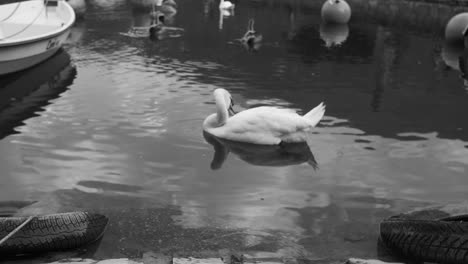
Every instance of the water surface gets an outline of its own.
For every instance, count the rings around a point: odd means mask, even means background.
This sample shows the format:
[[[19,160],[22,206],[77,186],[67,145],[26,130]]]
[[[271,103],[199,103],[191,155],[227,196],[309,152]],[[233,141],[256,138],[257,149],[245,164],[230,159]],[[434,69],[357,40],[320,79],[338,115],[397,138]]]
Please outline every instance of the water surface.
[[[0,167],[0,201],[31,200],[38,202],[21,210],[22,214],[88,210],[107,214],[111,220],[103,240],[85,253],[78,251],[69,254],[98,258],[124,257],[139,258],[147,251],[215,255],[220,249],[236,249],[260,258],[292,258],[328,261],[354,257],[377,257],[378,223],[384,218],[419,206],[460,202],[467,199],[468,177],[468,94],[458,68],[458,57],[464,52],[446,47],[437,35],[355,19],[348,26],[328,27],[321,25],[318,10],[269,3],[238,2],[233,16],[221,18],[215,1],[180,0],[177,15],[170,20],[171,25],[186,29],[182,37],[154,41],[121,35],[133,27],[150,25],[149,10],[134,9],[128,1],[89,0],[85,19],[76,24],[65,50],[39,67],[0,81],[2,98],[0,102]],[[299,146],[288,151],[222,143],[205,138],[201,129],[202,120],[215,110],[211,91],[220,87],[228,89],[232,94],[238,110],[263,105],[286,107],[305,113],[323,100],[327,105],[326,116],[314,132],[309,147]],[[234,41],[244,35],[249,18],[254,18],[256,30],[263,34],[263,44],[256,52],[249,51]]]

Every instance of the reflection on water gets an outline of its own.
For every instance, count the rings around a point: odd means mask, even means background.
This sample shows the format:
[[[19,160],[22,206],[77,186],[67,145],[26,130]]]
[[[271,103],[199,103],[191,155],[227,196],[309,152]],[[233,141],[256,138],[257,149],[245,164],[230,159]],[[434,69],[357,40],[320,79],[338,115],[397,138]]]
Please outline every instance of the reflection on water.
[[[21,125],[24,120],[37,115],[36,112],[56,98],[66,90],[67,86],[71,84],[76,76],[76,69],[70,65],[70,57],[65,51],[61,50],[50,59],[41,64],[21,72],[9,75],[0,79],[0,114],[0,139],[14,132],[15,127]]]
[[[234,9],[231,10],[219,9],[219,19],[218,26],[219,30],[223,30],[223,24],[225,19],[235,15]]]
[[[468,52],[466,48],[462,46],[452,45],[445,44],[442,48],[441,55],[444,65],[445,63],[446,70],[451,69],[456,71],[459,73],[460,77],[463,82],[463,86],[468,93],[468,63],[467,65],[468,59]]]
[[[317,164],[313,155],[307,143],[301,143],[289,144],[281,146],[272,146],[251,144],[220,139],[204,131],[203,135],[206,141],[214,147],[214,155],[211,164],[211,169],[219,169],[226,160],[230,152],[234,153],[241,159],[253,165],[262,166],[284,166],[301,164],[307,162],[315,169],[317,169]]]
[[[76,210],[96,211],[111,216],[110,226],[99,247],[86,256],[96,258],[140,257],[148,251],[195,252],[206,250],[214,256],[222,248],[238,249],[259,258],[291,257],[330,261],[351,257],[377,257],[376,238],[380,219],[421,205],[462,201],[467,198],[468,144],[468,98],[458,66],[460,54],[450,55],[439,37],[372,22],[358,11],[347,28],[331,29],[321,27],[319,9],[303,9],[292,2],[286,5],[275,2],[237,2],[235,15],[222,19],[222,30],[216,1],[180,1],[172,26],[186,29],[182,37],[155,42],[145,38],[135,39],[118,34],[138,24],[146,25],[151,9],[134,10],[130,1],[90,0],[86,20],[77,25],[65,49],[72,56],[73,66],[60,54],[35,72],[18,74],[16,79],[1,80],[0,93],[13,94],[16,100],[2,100],[0,154],[0,201],[39,201],[18,210],[24,215]],[[289,149],[261,148],[202,137],[202,121],[212,110],[212,90],[221,87],[231,91],[235,102],[244,108],[266,105],[292,108],[302,113],[323,100],[327,105],[327,115],[311,136],[310,143]],[[248,52],[230,44],[245,33],[245,27],[250,18],[255,19],[255,30],[263,34],[263,44],[259,52]],[[427,16],[421,25],[431,25]],[[327,41],[341,45],[326,47]]]
[[[322,23],[320,26],[320,36],[325,43],[325,46],[329,48],[335,46],[339,46],[343,44],[346,40],[348,37],[349,33],[349,29],[347,24],[332,24]]]

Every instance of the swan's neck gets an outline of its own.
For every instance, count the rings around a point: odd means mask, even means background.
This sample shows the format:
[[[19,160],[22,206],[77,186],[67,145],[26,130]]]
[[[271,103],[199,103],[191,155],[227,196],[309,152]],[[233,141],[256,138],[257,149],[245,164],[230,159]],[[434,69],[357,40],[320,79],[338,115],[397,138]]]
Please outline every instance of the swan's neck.
[[[224,0],[220,0],[221,5],[223,2],[224,4]]]
[[[218,98],[216,99],[217,113],[217,121],[219,126],[224,125],[226,122],[228,118],[228,108],[227,108],[225,100],[222,98]]]
[[[216,113],[212,114],[205,119],[204,124],[204,128],[208,129],[220,127],[224,125],[227,121],[229,117],[229,113],[228,110],[231,103],[230,95],[226,90],[222,89],[216,89],[213,93],[215,101],[216,107]]]
[[[254,31],[254,22],[255,21],[251,20],[250,19],[248,27],[248,31]]]

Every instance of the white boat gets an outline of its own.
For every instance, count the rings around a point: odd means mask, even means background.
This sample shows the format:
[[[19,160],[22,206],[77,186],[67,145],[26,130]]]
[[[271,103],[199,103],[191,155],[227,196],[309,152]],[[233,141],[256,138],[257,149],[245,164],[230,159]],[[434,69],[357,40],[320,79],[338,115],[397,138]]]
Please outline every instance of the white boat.
[[[75,20],[75,14],[71,6],[65,0],[32,0],[0,5],[0,75],[16,72],[30,67],[43,61],[50,57],[58,51],[67,38],[71,27]]]

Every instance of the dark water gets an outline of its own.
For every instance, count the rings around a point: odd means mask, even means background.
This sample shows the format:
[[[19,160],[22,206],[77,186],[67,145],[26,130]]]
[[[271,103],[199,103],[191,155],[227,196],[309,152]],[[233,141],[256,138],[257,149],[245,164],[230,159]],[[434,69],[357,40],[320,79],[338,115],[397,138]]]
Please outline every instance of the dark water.
[[[69,42],[59,54],[39,67],[1,80],[0,140],[0,201],[23,200],[38,202],[21,210],[22,214],[88,210],[106,214],[112,219],[103,240],[85,253],[78,251],[66,255],[98,258],[139,257],[147,251],[184,252],[190,255],[227,249],[237,249],[257,257],[291,257],[315,260],[337,260],[349,257],[377,257],[378,223],[385,217],[424,205],[462,202],[468,198],[468,92],[458,70],[458,57],[463,51],[446,48],[438,34],[374,23],[354,17],[348,26],[331,28],[320,26],[319,10],[250,1],[238,2],[234,15],[220,20],[216,1],[180,0],[178,12],[170,24],[186,29],[182,37],[154,41],[122,35],[133,26],[149,25],[149,10],[134,10],[127,1],[89,0],[87,17],[75,25]],[[203,118],[215,111],[211,92],[218,87],[226,88],[232,93],[238,109],[264,105],[288,107],[304,113],[322,101],[327,104],[326,116],[314,133],[310,150],[301,146],[287,151],[234,144],[220,144],[204,138],[201,128]],[[263,34],[263,44],[257,52],[250,52],[234,41],[244,35],[249,18],[254,18],[256,30]]]

